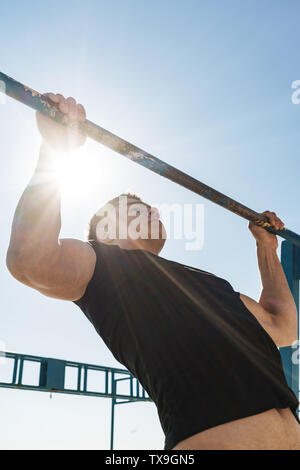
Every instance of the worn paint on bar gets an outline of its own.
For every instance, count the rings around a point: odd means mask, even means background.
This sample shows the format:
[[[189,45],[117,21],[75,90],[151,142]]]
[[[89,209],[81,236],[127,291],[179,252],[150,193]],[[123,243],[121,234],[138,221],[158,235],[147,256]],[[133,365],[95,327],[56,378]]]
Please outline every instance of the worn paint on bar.
[[[127,158],[205,198],[238,215],[261,226],[267,230],[280,236],[300,247],[300,236],[297,234],[285,228],[281,231],[277,231],[272,228],[266,216],[256,212],[210,187],[181,171],[177,169],[119,137],[88,120],[80,124],[80,131],[85,133],[89,137],[96,141],[121,154]],[[60,124],[67,125],[64,114],[60,112],[54,104],[44,96],[29,87],[25,86],[4,74],[0,72],[0,81],[5,82],[5,93],[9,96],[50,117]]]

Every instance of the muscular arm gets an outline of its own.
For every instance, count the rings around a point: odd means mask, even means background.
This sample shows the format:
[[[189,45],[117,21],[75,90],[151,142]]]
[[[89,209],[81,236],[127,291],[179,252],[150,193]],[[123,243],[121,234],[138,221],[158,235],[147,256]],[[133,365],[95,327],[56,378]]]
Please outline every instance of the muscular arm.
[[[60,202],[60,193],[59,182],[55,170],[56,154],[44,145],[42,145],[38,162],[33,176],[23,193],[16,208],[13,220],[10,242],[7,255],[8,267],[13,262],[22,261],[22,263],[39,264],[40,258],[51,260],[57,254],[58,238],[61,227]]]
[[[262,307],[272,315],[274,325],[282,334],[283,342],[290,344],[297,339],[297,309],[281,264],[278,257],[275,249],[263,244],[258,244],[257,251],[258,261],[263,288],[260,296],[259,303]]]
[[[297,340],[297,309],[286,278],[281,264],[277,255],[277,248],[278,244],[275,236],[258,227],[250,226],[252,232],[256,239],[258,264],[262,283],[262,291],[258,303],[244,295],[240,295],[242,300],[248,308],[256,317],[274,340],[279,347],[282,347],[290,345]],[[274,216],[270,216],[275,228],[281,228],[284,226],[274,213],[265,212],[266,215],[274,214]]]
[[[90,245],[79,240],[65,239],[58,239],[61,227],[60,200],[60,193],[59,182],[55,170],[55,162],[58,156],[53,147],[42,143],[39,159],[33,176],[21,197],[16,209],[13,220],[10,242],[7,253],[7,266],[12,275],[21,282],[40,291],[46,295],[67,300],[75,300],[81,297],[94,270],[96,256]],[[53,126],[46,121],[43,121],[43,126]],[[52,133],[56,128],[51,127]]]

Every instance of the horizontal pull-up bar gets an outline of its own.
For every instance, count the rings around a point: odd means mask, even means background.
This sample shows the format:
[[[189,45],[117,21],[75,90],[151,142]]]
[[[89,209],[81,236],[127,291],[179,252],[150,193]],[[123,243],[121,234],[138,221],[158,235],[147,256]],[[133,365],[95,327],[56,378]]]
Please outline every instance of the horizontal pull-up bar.
[[[117,136],[88,120],[80,123],[80,130],[89,137],[137,163],[162,176],[223,207],[279,236],[300,247],[300,236],[284,227],[283,230],[275,230],[270,224],[267,218],[263,215],[254,211],[234,200],[204,184],[192,177]],[[42,113],[53,119],[58,123],[66,125],[65,117],[51,101],[43,95],[20,83],[0,72],[0,91]]]

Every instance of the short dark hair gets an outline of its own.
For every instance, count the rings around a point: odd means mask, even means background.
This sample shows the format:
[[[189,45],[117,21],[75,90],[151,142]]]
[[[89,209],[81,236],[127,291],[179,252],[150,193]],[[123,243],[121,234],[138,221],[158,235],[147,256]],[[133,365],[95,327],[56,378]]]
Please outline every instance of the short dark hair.
[[[96,229],[98,222],[105,216],[103,215],[98,215],[98,212],[108,204],[113,205],[116,207],[118,206],[120,198],[125,196],[128,198],[134,199],[142,203],[142,199],[137,195],[133,193],[127,192],[128,193],[123,193],[107,202],[107,203],[95,213],[93,215],[90,219],[87,227],[85,236],[87,240],[93,240],[97,241],[97,238]]]

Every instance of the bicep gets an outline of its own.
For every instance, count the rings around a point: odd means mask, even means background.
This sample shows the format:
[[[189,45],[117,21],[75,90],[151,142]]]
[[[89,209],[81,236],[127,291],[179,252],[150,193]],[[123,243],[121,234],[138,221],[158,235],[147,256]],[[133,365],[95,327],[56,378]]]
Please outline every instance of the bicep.
[[[248,296],[244,294],[240,294],[240,298],[245,306],[261,325],[277,345],[279,341],[278,333],[279,333],[273,318],[272,314],[268,312],[256,301]]]
[[[84,293],[88,283],[92,276],[95,268],[96,260],[96,254],[92,247],[87,243],[80,240],[72,239],[59,239],[58,249],[52,260],[45,261],[45,265],[40,267],[34,276],[29,277],[29,285],[43,294],[47,296],[64,300],[78,300]]]

